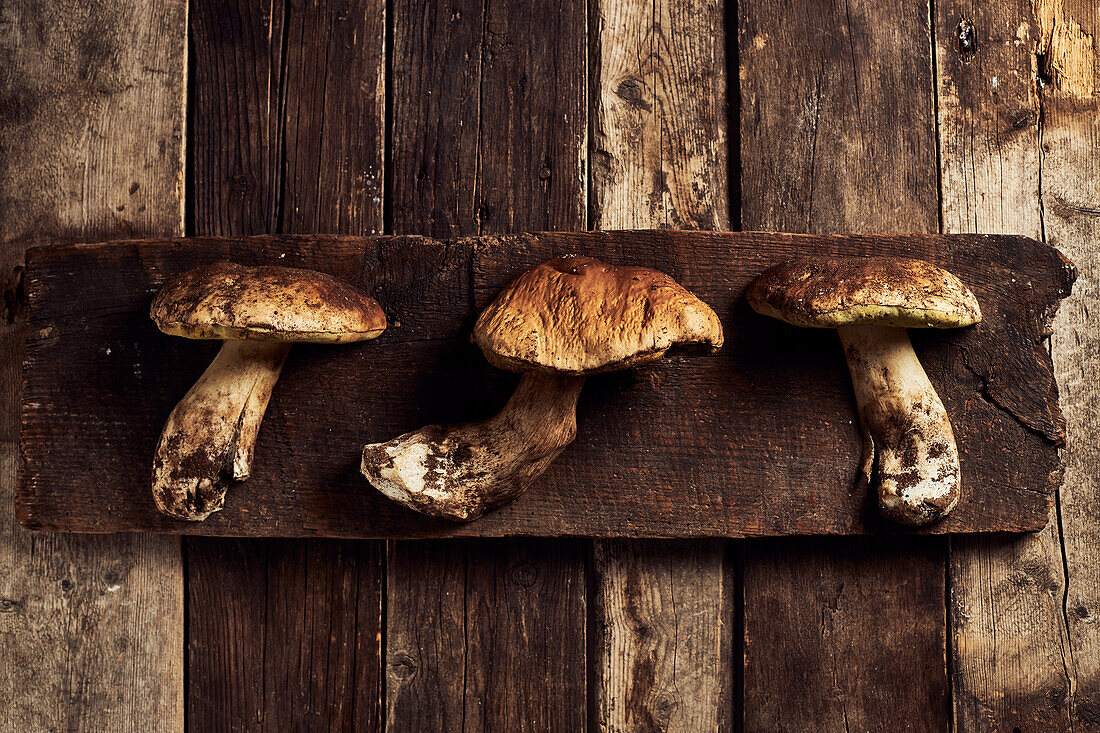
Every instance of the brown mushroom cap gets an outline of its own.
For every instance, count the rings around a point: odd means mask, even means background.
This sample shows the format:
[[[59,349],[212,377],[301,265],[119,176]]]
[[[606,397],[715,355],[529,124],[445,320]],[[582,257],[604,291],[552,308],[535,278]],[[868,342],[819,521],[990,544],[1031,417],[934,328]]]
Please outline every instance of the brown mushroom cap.
[[[721,323],[712,309],[668,276],[652,269],[614,266],[589,257],[566,256],[542,263],[524,273],[504,288],[495,300],[481,313],[475,325],[474,338],[492,365],[510,371],[547,371],[581,376],[631,367],[658,360],[675,344],[702,344],[716,349],[724,343]]]
[[[168,334],[194,339],[243,340],[297,342],[336,343],[367,340],[377,336],[386,328],[386,317],[379,304],[367,294],[328,275],[310,270],[274,266],[246,267],[223,260],[187,271],[164,285],[152,302],[150,315],[160,330]]]
[[[979,322],[982,318],[979,305],[974,295],[954,274],[922,260],[887,257],[798,258],[773,267],[761,274],[748,288],[745,298],[757,312],[803,327],[835,328],[859,325],[872,325],[909,328],[952,328],[966,326]]]

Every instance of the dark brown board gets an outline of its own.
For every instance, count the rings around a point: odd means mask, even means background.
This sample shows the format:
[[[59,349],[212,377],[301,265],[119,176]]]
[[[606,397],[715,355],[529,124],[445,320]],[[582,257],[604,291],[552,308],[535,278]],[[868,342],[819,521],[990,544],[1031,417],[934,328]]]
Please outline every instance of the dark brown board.
[[[548,229],[585,230],[588,93],[584,82],[587,57],[587,4],[580,0],[541,0],[505,3],[476,0],[399,0],[385,4],[392,31],[389,108],[392,147],[386,166],[391,233],[451,237]],[[586,546],[582,540],[545,541],[523,538],[391,542],[386,550],[385,675],[385,730],[389,733],[447,730],[584,731],[587,711]]]
[[[1030,531],[1043,527],[1060,470],[1057,448],[1065,435],[1044,338],[1058,302],[1070,289],[1075,271],[1056,250],[1029,239],[975,235],[896,237],[646,231],[538,234],[437,241],[418,237],[270,237],[133,242],[34,249],[28,255],[29,330],[18,516],[27,527],[67,531],[154,531],[236,536],[416,537],[439,536],[559,535],[664,537],[838,534],[891,531],[851,489],[859,450],[857,420],[839,343],[831,331],[798,329],[754,314],[741,297],[748,282],[768,265],[795,254],[910,254],[916,252],[957,272],[977,294],[986,318],[978,327],[948,332],[913,332],[915,346],[952,415],[966,479],[966,495],[951,517],[926,532]],[[374,493],[357,474],[359,446],[423,425],[484,417],[503,403],[516,377],[490,369],[467,339],[474,313],[506,282],[530,265],[564,252],[583,252],[614,262],[656,267],[671,274],[717,309],[726,329],[727,347],[712,357],[670,359],[649,368],[592,378],[581,399],[578,440],[521,499],[469,525],[455,525],[417,516]],[[225,510],[200,524],[180,523],[157,514],[147,491],[149,457],[166,415],[210,360],[217,346],[160,335],[145,316],[149,299],[165,279],[191,266],[225,257],[247,264],[274,263],[324,270],[373,292],[387,310],[392,328],[372,343],[341,347],[299,346],[292,352],[260,433],[253,478],[232,488]]]
[[[321,232],[362,236],[382,231],[385,171],[386,0],[332,0],[322,3],[281,0],[192,0],[187,4],[188,86],[187,232],[193,235],[235,236]],[[381,729],[386,547],[383,541],[239,539],[192,537],[186,542],[186,727],[188,731],[376,731]]]

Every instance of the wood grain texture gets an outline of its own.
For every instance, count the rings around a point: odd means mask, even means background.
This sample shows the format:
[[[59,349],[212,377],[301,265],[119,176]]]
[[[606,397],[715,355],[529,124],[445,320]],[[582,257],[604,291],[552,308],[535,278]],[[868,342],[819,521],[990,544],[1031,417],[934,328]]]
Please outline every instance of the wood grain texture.
[[[1100,312],[1100,94],[1100,10],[1093,1],[1071,0],[1063,3],[1041,2],[1036,3],[1039,73],[1045,81],[1041,91],[1041,187],[1044,234],[1049,242],[1077,259],[1080,275],[1075,297],[1056,321],[1051,347],[1066,406],[1068,444],[1065,487],[1060,496],[1060,514],[1066,576],[1062,610],[1069,632],[1070,643],[1067,664],[1069,713],[1076,729],[1100,728],[1100,629],[1095,622],[1100,615],[1100,578],[1095,557],[1100,543],[1100,524],[1096,509],[1100,488]]]
[[[643,228],[720,230],[729,228],[727,86],[723,3],[713,0],[664,1],[645,5],[624,0],[606,0],[595,5],[594,104],[591,194],[593,201],[593,229]]]
[[[1040,208],[1040,100],[1035,58],[1039,38],[1031,1],[983,5],[967,2],[936,3],[934,23],[942,182],[942,219],[945,232],[1021,233],[1038,238],[1043,237],[1043,217]],[[1073,691],[1078,683],[1063,606],[1065,585],[1059,521],[1055,518],[1039,534],[1020,537],[960,537],[952,541],[949,559],[949,625],[955,726],[957,730],[1057,730],[1072,726]]]
[[[973,329],[913,333],[915,345],[952,416],[970,491],[952,515],[929,532],[1036,529],[1045,523],[1062,424],[1055,405],[1012,396],[1050,393],[1051,371],[1041,339],[1047,320],[1073,277],[1056,251],[1026,238],[849,236],[639,231],[516,235],[444,242],[412,237],[341,238],[328,236],[153,241],[34,249],[27,255],[30,326],[19,515],[32,526],[103,531],[126,529],[236,535],[422,537],[452,535],[708,536],[889,531],[850,489],[860,448],[848,377],[835,333],[797,329],[752,313],[741,297],[750,280],[769,265],[798,253],[921,255],[958,273],[976,292],[986,319]],[[591,378],[580,400],[578,439],[520,499],[468,525],[428,520],[366,489],[357,472],[360,445],[426,424],[484,417],[505,401],[517,377],[488,368],[468,337],[471,319],[518,271],[567,252],[583,252],[614,263],[630,262],[666,271],[717,309],[728,343],[718,355],[698,358],[671,357],[652,367]],[[211,359],[217,344],[164,336],[147,319],[147,303],[160,284],[177,272],[221,257],[249,264],[268,262],[323,270],[372,292],[387,310],[392,327],[378,339],[354,346],[298,346],[291,353],[261,429],[252,479],[233,487],[226,508],[203,523],[181,523],[158,514],[148,500],[146,465],[163,418]],[[1000,404],[984,396],[993,375],[1015,388],[1001,393]],[[144,400],[119,403],[116,394],[142,394]]]
[[[401,1],[394,3],[393,155],[393,224],[395,232],[448,235],[544,228],[583,229],[586,110],[585,5],[579,2],[489,3],[463,1],[445,4]],[[581,541],[393,542],[388,564],[386,725],[391,730],[487,729],[512,730],[583,730],[586,716],[585,555]],[[459,342],[452,331],[439,345],[451,350],[449,356],[436,362],[447,370],[420,378],[420,393],[386,389],[388,397],[405,392],[420,412],[410,421],[376,436],[382,440],[430,422],[450,422],[482,416],[505,401],[501,392],[491,392],[482,356],[466,340],[474,315],[467,309]],[[473,253],[452,242],[446,251]],[[441,399],[424,400],[425,391]],[[469,304],[471,290],[461,291]]]
[[[742,225],[746,227],[822,231],[935,232],[939,221],[928,5],[919,3],[749,2],[739,4],[740,27]],[[914,730],[949,729],[949,687],[946,669],[944,543],[900,539],[873,543],[823,540],[793,546],[769,543],[747,545],[744,554],[745,730],[895,730],[900,722]],[[966,377],[932,369],[927,371],[943,397],[945,383]],[[1011,441],[1000,431],[982,433],[981,444],[1007,446]],[[963,404],[947,396],[945,403],[955,426]],[[974,470],[963,467],[964,482],[973,490]],[[916,248],[924,258],[933,257],[937,247]],[[797,690],[797,694],[777,698],[776,690]]]
[[[158,730],[177,731],[183,728],[183,585],[179,539],[164,537],[69,537],[34,535],[17,526],[13,512],[24,335],[21,277],[24,249],[30,245],[112,236],[168,236],[182,234],[182,195],[186,2],[88,2],[8,3],[0,23],[0,288],[3,292],[0,323],[0,730],[139,730],[143,721],[158,720]]]
[[[612,0],[595,4],[592,42],[597,66],[592,70],[595,107],[590,158],[593,226],[604,229],[631,228],[729,229],[728,148],[723,3],[710,1],[641,3]],[[731,701],[733,686],[733,568],[726,560],[725,543],[596,541],[593,553],[593,619],[592,637],[595,723],[600,730],[731,731],[735,717]]]
[[[201,548],[189,547],[189,725],[201,731],[213,722],[218,730],[370,730],[379,728],[378,681],[381,555],[375,542],[206,539]],[[227,671],[233,665],[254,665],[258,668]]]
[[[944,676],[943,543],[932,538],[891,537],[770,540],[746,543],[744,575],[745,601],[745,730],[804,731],[803,722],[811,721],[815,730],[856,731],[887,730],[946,731],[949,713]],[[881,688],[880,680],[891,680],[897,687]],[[780,690],[798,690],[798,695],[781,695]]]
[[[348,0],[329,3],[198,2],[192,8],[192,36],[195,40],[191,228],[198,233],[329,232],[368,234],[382,230],[384,66],[384,3]],[[189,541],[189,726],[195,730],[378,730],[381,726],[381,650],[384,546],[376,542],[219,542]],[[325,438],[323,430],[304,439],[319,447]],[[310,401],[321,381],[298,398]]]
[[[482,68],[484,59],[485,3],[440,4],[429,0],[404,0],[393,4],[393,89],[391,177],[393,232],[412,233],[442,238],[479,232],[478,191],[474,185],[478,172],[479,129],[482,105]]]
[[[719,540],[703,541],[604,540],[595,542],[593,563],[595,595],[594,663],[598,677],[596,716],[601,730],[732,730],[738,713],[732,703],[735,681],[731,654],[734,644],[734,565],[726,555],[727,543]]]
[[[393,59],[408,61],[393,64],[392,154],[390,161],[393,231],[445,236],[478,232],[477,178],[485,18],[485,3],[464,2],[455,7],[423,0],[393,2]],[[464,730],[467,712],[468,642],[467,629],[470,613],[468,593],[469,544],[454,542],[394,542],[387,553],[385,677],[386,731]],[[464,374],[469,373],[469,352],[454,346],[444,361]],[[448,380],[423,380],[433,397],[454,384]],[[434,419],[424,414],[411,430]],[[394,429],[379,439],[400,435],[404,429]],[[482,701],[476,694],[471,701],[476,709]]]

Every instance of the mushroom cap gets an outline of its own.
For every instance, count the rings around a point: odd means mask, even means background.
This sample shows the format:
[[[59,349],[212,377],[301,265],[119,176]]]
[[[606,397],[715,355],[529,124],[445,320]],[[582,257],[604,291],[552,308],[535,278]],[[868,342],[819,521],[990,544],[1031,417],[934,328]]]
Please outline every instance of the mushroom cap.
[[[632,367],[658,360],[675,344],[699,344],[715,349],[723,344],[722,324],[712,309],[664,273],[645,268],[614,266],[589,257],[567,256],[545,262],[531,269],[508,284],[478,318],[473,335],[491,365],[510,371],[546,371],[580,376]]]
[[[386,327],[385,313],[374,299],[360,290],[325,274],[309,270],[275,266],[246,267],[223,260],[187,271],[165,284],[153,300],[149,314],[160,330],[168,334],[195,339],[240,340],[329,343],[360,341],[377,337]]]
[[[809,258],[791,260],[768,269],[750,284],[745,296],[753,309],[760,313],[803,327],[837,328],[846,326],[869,325],[909,328],[953,328],[971,325],[982,320],[980,308],[974,295],[954,274],[923,260],[881,257],[857,257]]]

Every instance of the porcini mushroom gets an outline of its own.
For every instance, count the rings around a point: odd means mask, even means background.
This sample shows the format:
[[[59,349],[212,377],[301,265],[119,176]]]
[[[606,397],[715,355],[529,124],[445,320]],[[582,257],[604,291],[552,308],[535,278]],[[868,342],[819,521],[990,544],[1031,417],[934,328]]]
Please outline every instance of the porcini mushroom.
[[[954,508],[960,497],[960,472],[958,452],[947,412],[912,348],[906,328],[956,328],[980,322],[980,306],[971,291],[952,273],[926,262],[901,257],[802,259],[790,261],[767,270],[750,285],[746,295],[755,311],[799,326],[837,329],[845,351],[861,421],[864,442],[860,465],[860,485],[876,487],[881,515],[900,523],[919,526],[938,521]]]
[[[230,480],[240,481],[249,477],[257,435],[273,389],[293,342],[342,343],[376,338],[386,327],[386,318],[377,301],[359,290],[320,272],[284,267],[246,267],[227,262],[219,262],[187,271],[163,286],[152,302],[150,316],[162,332],[187,338],[223,340],[223,345],[212,363],[172,411],[162,432],[155,455],[152,482],[153,497],[160,512],[180,519],[200,521],[222,508]]]
[[[386,442],[364,446],[361,473],[387,497],[424,514],[466,522],[517,497],[574,439],[576,432],[576,404],[586,376],[643,365],[660,359],[673,345],[696,344],[715,349],[723,345],[722,327],[714,311],[664,273],[637,267],[618,267],[587,257],[567,256],[539,264],[510,283],[476,321],[473,337],[490,363],[499,368],[524,374],[506,406],[488,420],[451,426],[432,425]]]

